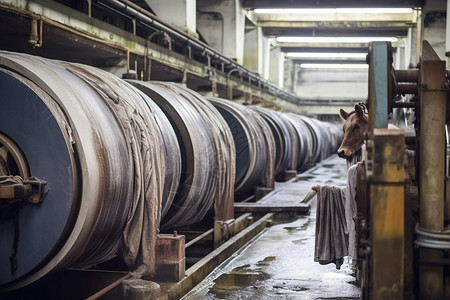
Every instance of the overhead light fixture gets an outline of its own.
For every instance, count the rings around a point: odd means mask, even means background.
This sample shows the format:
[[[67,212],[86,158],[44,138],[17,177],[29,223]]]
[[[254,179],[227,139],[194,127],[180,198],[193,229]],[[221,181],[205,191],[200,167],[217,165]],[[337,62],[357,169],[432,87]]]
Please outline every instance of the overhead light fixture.
[[[374,41],[382,41],[395,42],[399,39],[396,37],[302,37],[282,36],[276,38],[277,42],[284,43],[368,43]]]
[[[368,64],[330,64],[310,63],[304,63],[299,65],[301,66],[299,67],[306,69],[368,69]]]
[[[413,8],[336,8],[336,13],[361,14],[409,14],[413,12]]]
[[[254,9],[254,13],[259,14],[339,14],[400,14],[409,14],[413,12],[413,8],[325,8],[321,9],[309,8],[303,9],[287,8],[285,9]]]
[[[285,57],[296,58],[366,58],[367,53],[342,53],[322,52],[287,52]]]

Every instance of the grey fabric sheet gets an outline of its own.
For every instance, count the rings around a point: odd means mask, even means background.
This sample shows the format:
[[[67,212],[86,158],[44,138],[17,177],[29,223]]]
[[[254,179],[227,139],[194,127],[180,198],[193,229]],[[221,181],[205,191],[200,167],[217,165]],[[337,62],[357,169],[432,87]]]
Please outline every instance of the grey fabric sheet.
[[[342,264],[344,256],[350,256],[356,259],[356,245],[355,226],[354,219],[356,215],[356,164],[348,170],[348,182],[346,187],[330,186],[320,186],[317,192],[316,224],[315,233],[315,244],[314,261],[318,262],[321,264],[335,263],[338,270]]]

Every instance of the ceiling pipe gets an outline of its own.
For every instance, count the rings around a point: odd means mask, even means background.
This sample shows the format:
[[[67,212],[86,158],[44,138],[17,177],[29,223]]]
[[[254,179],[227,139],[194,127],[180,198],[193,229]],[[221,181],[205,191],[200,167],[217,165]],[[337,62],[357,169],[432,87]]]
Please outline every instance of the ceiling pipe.
[[[262,82],[262,86],[267,87],[277,95],[286,100],[297,103],[299,99],[293,95],[279,88],[279,87],[247,69],[219,53],[207,45],[198,40],[191,38],[188,34],[174,28],[167,24],[165,24],[149,12],[128,1],[110,0],[96,0],[97,3],[105,7],[121,13],[133,19],[136,19],[145,25],[155,30],[160,30],[169,34],[173,39],[184,43],[202,53],[203,56],[209,56],[230,67],[230,68],[237,69],[250,78],[254,78],[256,82],[256,86],[260,87]]]

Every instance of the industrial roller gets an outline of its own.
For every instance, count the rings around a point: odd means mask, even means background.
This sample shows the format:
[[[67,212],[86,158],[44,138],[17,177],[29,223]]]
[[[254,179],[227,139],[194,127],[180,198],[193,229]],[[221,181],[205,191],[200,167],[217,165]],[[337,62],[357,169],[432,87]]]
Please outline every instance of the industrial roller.
[[[234,197],[235,157],[234,144],[230,130],[217,110],[204,98],[198,94],[177,84],[164,82],[151,82],[129,81],[155,101],[168,116],[176,131],[182,154],[182,175],[179,188],[172,207],[162,222],[162,228],[165,229],[192,224],[200,221],[214,206],[224,207],[229,211],[215,210],[228,215],[233,213],[232,201]]]
[[[3,174],[20,176],[25,181],[35,177],[49,193],[35,201],[8,201],[6,207],[2,205],[2,217],[0,229],[0,284],[3,289],[17,288],[32,282],[52,271],[72,266],[89,266],[112,258],[120,251],[131,270],[139,268],[142,262],[133,249],[140,249],[141,243],[152,245],[152,241],[139,240],[137,245],[126,237],[142,231],[136,224],[136,220],[144,220],[141,226],[156,234],[163,189],[163,176],[164,164],[161,132],[153,113],[145,103],[142,97],[134,88],[110,74],[90,67],[49,60],[22,54],[0,52],[0,84],[2,91],[0,117],[1,157],[7,167]]]
[[[291,150],[289,159],[288,170],[296,170],[297,168],[299,158],[300,146],[300,141],[297,134],[296,130],[294,126],[285,116],[285,114],[279,113],[278,112],[278,116],[279,116],[281,121],[284,125],[289,136]]]
[[[257,112],[262,116],[269,126],[273,135],[275,142],[276,148],[275,175],[280,175],[288,169],[292,155],[292,151],[295,151],[292,146],[291,133],[287,127],[285,122],[282,118],[278,112],[261,107],[253,106],[251,108]]]
[[[84,65],[46,59],[28,55],[1,51],[0,59],[0,190],[0,290],[18,289],[50,273],[70,267],[90,267],[119,255],[134,275],[152,274],[155,263],[154,247],[159,229],[170,230],[197,223],[214,210],[216,220],[227,220],[234,217],[233,203],[235,194],[251,193],[258,186],[273,188],[275,175],[289,169],[304,169],[329,153],[337,143],[334,125],[322,126],[320,122],[302,116],[280,113],[260,107],[248,107],[217,98],[207,99],[180,84],[161,82],[126,81],[100,69]]]
[[[312,147],[311,147],[313,138],[311,132],[307,126],[304,121],[299,115],[291,113],[283,114],[287,120],[291,123],[295,130],[296,135],[298,140],[299,146],[296,170],[301,171],[305,170],[306,168],[312,164]]]
[[[320,129],[320,127],[314,122],[312,118],[309,118],[305,116],[299,116],[304,122],[310,132],[312,139],[312,143],[310,144],[312,156],[311,161],[313,165],[319,161],[321,155],[320,150],[322,146],[322,135]]]
[[[263,119],[253,110],[243,105],[226,100],[217,98],[208,98],[218,110],[227,123],[233,136],[235,146],[236,158],[236,166],[235,189],[235,194],[245,194],[253,190],[263,179],[266,173],[272,169],[273,165],[267,163],[276,152],[273,146],[274,142],[271,134],[268,135],[263,132],[270,133]]]

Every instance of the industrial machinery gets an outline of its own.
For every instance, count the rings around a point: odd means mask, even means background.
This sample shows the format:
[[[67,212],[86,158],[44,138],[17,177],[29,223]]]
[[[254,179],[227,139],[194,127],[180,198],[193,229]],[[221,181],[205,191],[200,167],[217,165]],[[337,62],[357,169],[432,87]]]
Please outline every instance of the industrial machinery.
[[[19,295],[36,292],[29,285],[68,269],[105,271],[105,264],[114,261],[108,269],[121,270],[121,278],[149,276],[156,281],[165,279],[160,270],[173,268],[178,277],[184,277],[185,257],[178,257],[175,263],[164,261],[164,243],[175,243],[178,250],[185,253],[184,236],[171,233],[203,222],[215,228],[214,235],[221,231],[221,223],[237,231],[249,219],[248,215],[234,219],[233,200],[254,195],[258,188],[273,188],[274,180],[284,180],[299,170],[307,168],[335,151],[340,140],[341,133],[337,126],[302,116],[277,112],[264,108],[233,103],[222,99],[208,99],[182,85],[169,82],[149,82],[121,79],[110,73],[87,65],[47,59],[30,55],[3,51],[0,55],[0,87],[3,92],[0,101],[0,154],[1,178],[0,193],[1,203],[0,284],[2,291]],[[231,237],[229,233],[220,235],[216,247]]]
[[[359,275],[364,297],[368,299],[379,299],[383,298],[396,299],[441,299],[448,298],[448,255],[449,245],[447,204],[449,199],[446,195],[449,168],[446,162],[448,139],[446,128],[448,120],[448,79],[444,61],[440,60],[427,41],[423,41],[420,61],[416,69],[406,70],[395,70],[392,66],[392,49],[389,43],[381,42],[371,42],[368,59],[369,67],[369,129],[367,135],[367,159],[364,164],[359,166],[357,199],[358,209],[357,226],[359,242],[358,241]],[[398,109],[412,116],[414,122],[404,129],[387,129],[388,123]]]

